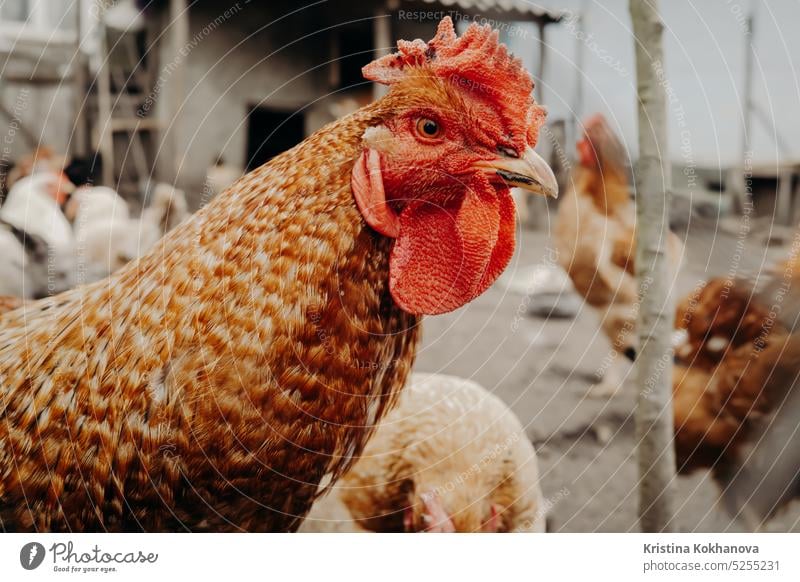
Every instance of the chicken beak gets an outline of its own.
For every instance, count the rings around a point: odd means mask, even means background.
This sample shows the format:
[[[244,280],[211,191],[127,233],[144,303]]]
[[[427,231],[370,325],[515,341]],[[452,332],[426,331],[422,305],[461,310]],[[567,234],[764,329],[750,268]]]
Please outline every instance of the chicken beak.
[[[554,198],[558,197],[558,186],[555,176],[547,163],[529,146],[521,157],[502,157],[492,160],[479,162],[476,166],[481,169],[492,171],[504,180],[509,187],[517,187]]]

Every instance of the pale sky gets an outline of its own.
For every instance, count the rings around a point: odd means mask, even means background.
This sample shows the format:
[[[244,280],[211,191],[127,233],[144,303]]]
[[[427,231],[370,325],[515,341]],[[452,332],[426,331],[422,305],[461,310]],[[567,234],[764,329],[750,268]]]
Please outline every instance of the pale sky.
[[[742,139],[743,99],[746,42],[745,19],[751,3],[747,0],[661,0],[665,30],[665,50],[666,72],[674,98],[670,107],[670,154],[674,162],[692,161],[699,166],[729,165],[739,163]],[[599,111],[606,113],[632,147],[636,142],[636,110],[634,48],[631,35],[627,0],[536,0],[537,5],[570,11],[586,6],[585,38],[578,39],[574,27],[562,24],[548,27],[549,62],[545,77],[545,99],[553,118],[568,116],[574,105],[577,69],[575,64],[578,45],[583,51],[584,107],[580,117]],[[800,3],[796,0],[751,0],[756,12],[755,34],[752,39],[755,48],[752,95],[762,114],[752,120],[752,147],[754,163],[800,162],[800,33]],[[538,43],[534,33],[508,38],[514,49],[535,71],[538,58]],[[785,152],[780,151],[778,141],[785,142]]]

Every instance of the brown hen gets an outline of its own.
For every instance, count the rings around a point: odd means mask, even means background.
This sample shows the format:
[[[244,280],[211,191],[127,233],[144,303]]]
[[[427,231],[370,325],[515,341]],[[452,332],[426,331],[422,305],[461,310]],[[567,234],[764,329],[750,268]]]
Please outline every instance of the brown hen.
[[[770,280],[759,288],[751,281],[728,279],[711,279],[678,304],[676,325],[687,330],[685,341],[677,348],[673,387],[676,458],[679,472],[687,473],[700,468],[709,468],[721,489],[723,501],[731,513],[753,527],[758,527],[782,505],[799,493],[797,479],[800,461],[795,452],[799,445],[796,432],[800,403],[795,385],[800,374],[800,337],[796,333],[800,293],[789,278]]]
[[[419,315],[445,312],[464,305],[488,287],[506,266],[514,247],[514,218],[509,183],[554,195],[552,176],[532,151],[544,114],[531,97],[533,81],[488,28],[472,26],[458,39],[448,18],[430,43],[400,41],[400,50],[365,67],[367,77],[392,86],[386,97],[328,126],[244,177],[160,241],[150,252],[105,280],[5,314],[0,320],[0,517],[5,530],[73,531],[96,530],[295,530],[318,494],[350,466],[406,381],[419,339]]]
[[[555,238],[559,262],[569,275],[577,292],[598,312],[601,327],[611,344],[610,366],[604,371],[602,382],[592,389],[594,396],[611,396],[619,389],[628,367],[620,357],[622,353],[632,361],[635,357],[637,340],[635,332],[638,292],[635,276],[635,206],[630,196],[625,161],[625,148],[603,116],[597,113],[585,122],[585,137],[577,143],[578,163],[573,173],[572,185],[560,202],[555,228]],[[673,273],[677,270],[682,252],[682,242],[670,232],[668,251]]]

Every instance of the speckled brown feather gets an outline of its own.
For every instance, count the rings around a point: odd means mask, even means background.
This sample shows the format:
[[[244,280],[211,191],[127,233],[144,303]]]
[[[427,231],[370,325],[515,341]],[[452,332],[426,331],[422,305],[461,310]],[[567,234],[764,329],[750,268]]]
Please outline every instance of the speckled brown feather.
[[[171,233],[147,255],[106,280],[6,314],[0,320],[0,516],[6,531],[167,530],[208,530],[289,531],[295,529],[325,482],[335,479],[361,451],[371,431],[401,389],[412,364],[418,336],[418,319],[397,309],[388,292],[388,241],[366,227],[351,197],[350,176],[365,128],[378,124],[394,105],[385,99],[321,130],[293,149],[246,176]]]
[[[26,301],[25,299],[19,297],[13,296],[0,296],[0,316],[8,312],[18,308],[22,306]]]

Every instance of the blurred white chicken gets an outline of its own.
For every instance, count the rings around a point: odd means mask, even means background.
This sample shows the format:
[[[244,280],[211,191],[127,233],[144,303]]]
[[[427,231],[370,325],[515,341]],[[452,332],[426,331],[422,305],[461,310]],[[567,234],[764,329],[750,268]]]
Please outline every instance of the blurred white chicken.
[[[153,191],[151,204],[143,210],[141,217],[137,219],[131,218],[127,203],[111,188],[99,186],[84,186],[75,191],[67,209],[67,214],[72,217],[78,251],[78,263],[84,275],[84,282],[90,282],[104,278],[149,250],[161,237],[189,215],[184,192],[166,184],[157,184]]]
[[[395,407],[383,420],[358,461],[312,509],[300,531],[449,532],[543,532],[545,528],[545,508],[539,482],[536,453],[518,420],[504,403],[475,382],[457,377],[434,374],[414,374]]]
[[[49,247],[45,241],[39,236],[24,232],[10,224],[0,221],[0,248],[3,252],[0,256],[0,301],[7,301],[11,298],[32,299],[44,297],[51,294],[48,282],[48,263]],[[0,314],[5,310],[6,305],[0,305]],[[53,289],[53,293],[64,289]]]
[[[23,178],[38,173],[60,173],[65,167],[67,163],[67,156],[58,153],[50,146],[42,145],[28,153],[19,157],[13,164],[7,176],[7,185],[10,189],[17,182]]]
[[[15,181],[0,209],[0,219],[23,234],[17,237],[24,248],[30,245],[28,238],[38,237],[47,244],[46,252],[27,253],[27,258],[23,259],[18,245],[10,244],[4,260],[15,262],[9,267],[12,271],[17,268],[35,269],[45,267],[47,281],[38,281],[29,293],[27,289],[22,296],[33,297],[59,293],[72,287],[75,281],[75,241],[71,226],[61,209],[61,204],[74,189],[74,185],[60,172],[39,171]],[[39,274],[25,274],[39,280]],[[32,261],[42,263],[35,266]],[[40,290],[44,285],[46,292]],[[20,261],[25,261],[24,267]]]
[[[43,171],[18,179],[11,188],[0,210],[0,219],[26,232],[40,236],[52,247],[57,248],[69,246],[74,243],[72,229],[60,206],[74,189],[74,185],[60,172]]]

